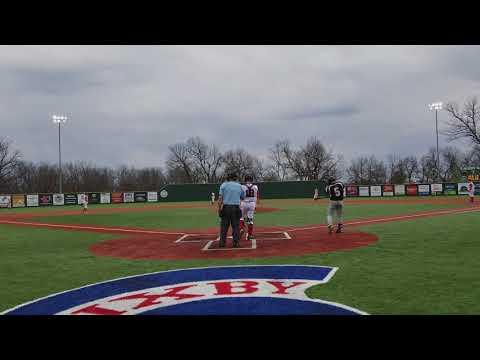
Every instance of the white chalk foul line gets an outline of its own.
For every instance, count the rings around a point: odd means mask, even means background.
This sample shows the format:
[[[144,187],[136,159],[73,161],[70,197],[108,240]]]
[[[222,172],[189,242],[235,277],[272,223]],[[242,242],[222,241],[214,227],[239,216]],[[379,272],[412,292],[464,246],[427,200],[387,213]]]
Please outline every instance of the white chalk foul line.
[[[471,209],[457,209],[441,210],[433,212],[424,213],[407,215],[391,217],[377,219],[356,221],[354,222],[348,222],[344,225],[363,225],[371,223],[384,222],[388,222],[408,219],[420,217],[428,217],[438,215],[452,215],[480,211],[480,208],[475,208]],[[312,230],[326,228],[328,225],[319,225],[319,226],[300,228],[296,228],[288,229],[289,232],[295,231],[299,231]]]
[[[52,224],[32,222],[12,221],[4,220],[0,220],[0,224],[20,225],[54,228],[67,229],[101,231],[105,231],[120,232],[140,234],[178,235],[183,235],[186,233],[174,232],[168,232],[149,230],[124,229],[118,228],[97,227],[89,226],[68,225],[58,224]]]

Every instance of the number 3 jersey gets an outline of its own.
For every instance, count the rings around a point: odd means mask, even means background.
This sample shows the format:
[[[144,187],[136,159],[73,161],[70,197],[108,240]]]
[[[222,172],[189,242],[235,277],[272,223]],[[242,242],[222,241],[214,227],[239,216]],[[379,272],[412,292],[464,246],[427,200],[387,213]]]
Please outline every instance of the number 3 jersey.
[[[245,184],[247,185],[242,185],[242,188],[245,194],[245,199],[242,201],[245,202],[257,202],[258,194],[258,189],[257,185],[249,184]]]
[[[326,187],[326,191],[331,201],[342,201],[344,198],[344,185],[340,182],[335,182],[335,183]]]

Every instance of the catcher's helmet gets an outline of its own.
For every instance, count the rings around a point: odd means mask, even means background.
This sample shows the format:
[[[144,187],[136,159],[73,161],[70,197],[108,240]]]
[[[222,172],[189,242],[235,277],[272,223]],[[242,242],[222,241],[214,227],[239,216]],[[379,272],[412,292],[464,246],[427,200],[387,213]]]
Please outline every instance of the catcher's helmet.
[[[254,176],[249,175],[245,176],[245,182],[253,182],[253,177]]]

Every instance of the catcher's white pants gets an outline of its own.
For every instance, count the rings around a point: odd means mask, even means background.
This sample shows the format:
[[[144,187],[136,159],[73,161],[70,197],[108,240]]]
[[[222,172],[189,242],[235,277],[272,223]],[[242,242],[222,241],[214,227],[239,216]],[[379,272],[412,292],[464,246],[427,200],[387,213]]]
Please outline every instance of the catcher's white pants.
[[[256,206],[256,203],[254,202],[242,202],[240,208],[241,206],[242,214],[243,218],[253,219]]]

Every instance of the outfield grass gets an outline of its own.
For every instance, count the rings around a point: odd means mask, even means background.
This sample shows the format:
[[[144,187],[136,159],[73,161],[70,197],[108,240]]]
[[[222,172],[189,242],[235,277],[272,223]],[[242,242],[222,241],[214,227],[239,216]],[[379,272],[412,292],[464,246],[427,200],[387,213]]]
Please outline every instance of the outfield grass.
[[[342,303],[373,314],[480,314],[480,242],[477,237],[480,232],[480,212],[364,226],[360,230],[376,234],[380,238],[377,243],[368,247],[330,253],[297,257],[286,257],[207,261],[162,261],[126,260],[95,256],[88,251],[89,245],[119,236],[85,232],[16,227],[0,224],[0,312],[21,303],[54,293],[97,282],[130,275],[180,268],[233,264],[303,264],[337,266],[339,270],[329,283],[311,288],[308,292],[309,296]],[[206,227],[219,224],[215,214],[206,208],[198,208],[109,215],[103,214],[72,217],[65,222],[111,225],[154,227]],[[308,204],[293,201],[281,211],[257,214],[257,223],[263,225],[298,225],[324,222],[325,204]],[[391,215],[459,206],[458,205],[398,204],[355,204],[351,203],[346,209],[348,219]],[[282,202],[264,201],[264,206],[281,207]],[[63,220],[64,218],[47,217],[49,222]]]

